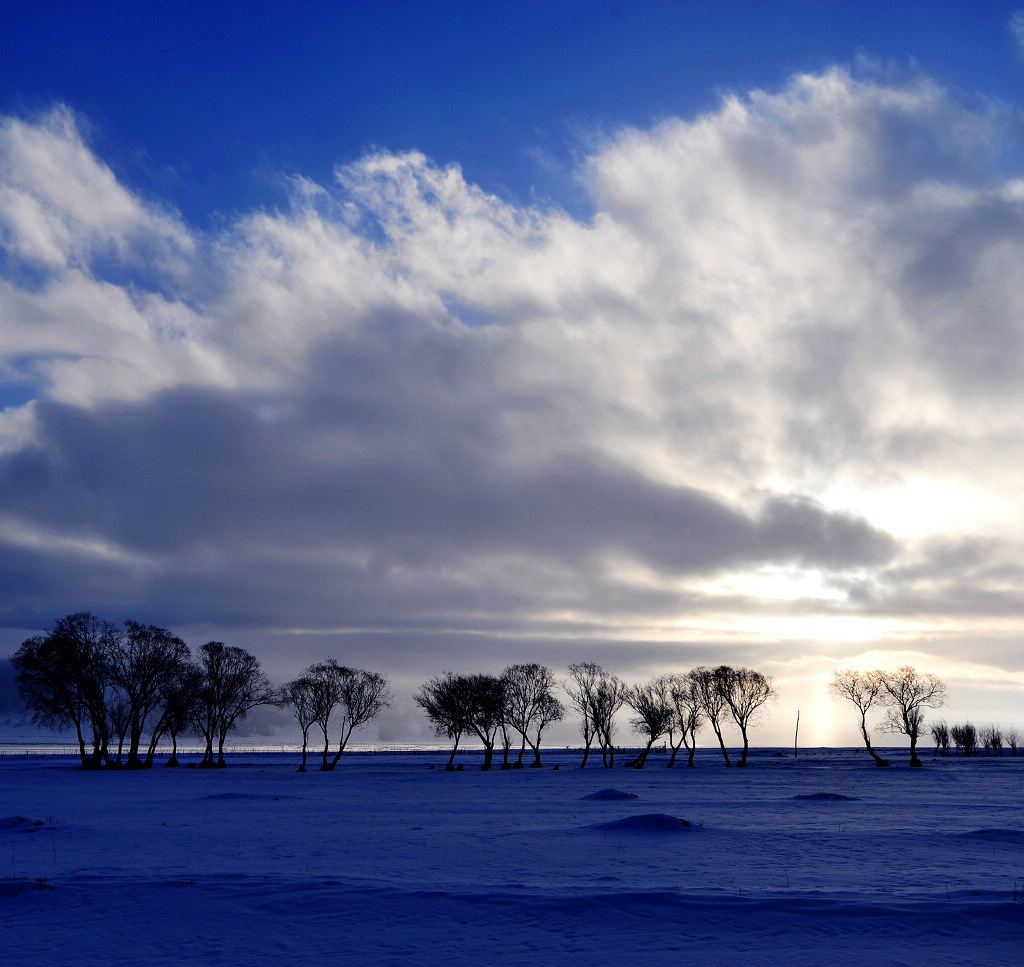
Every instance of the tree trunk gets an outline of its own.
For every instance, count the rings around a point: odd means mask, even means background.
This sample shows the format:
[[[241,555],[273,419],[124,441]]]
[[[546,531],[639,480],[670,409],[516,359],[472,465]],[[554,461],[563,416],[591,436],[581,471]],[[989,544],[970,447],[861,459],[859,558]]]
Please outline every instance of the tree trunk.
[[[737,767],[746,767],[749,747],[747,733],[745,728],[741,728],[741,732],[743,740],[743,746],[740,760],[736,763]]]
[[[638,769],[643,769],[645,764],[654,740],[652,738],[647,745],[632,763],[633,768]]]
[[[493,743],[485,743],[484,748],[485,753],[484,757],[484,761],[481,767],[481,771],[488,771],[491,769],[493,757]]]
[[[81,766],[83,770],[88,769],[88,757],[86,752],[85,741],[81,728],[81,724],[79,720],[75,720],[76,730],[80,753]]]
[[[581,769],[585,768],[589,758],[590,752],[590,746],[589,741],[585,747],[584,755],[581,763],[580,768]]]
[[[451,752],[449,760],[446,766],[446,771],[455,771],[454,762],[459,743],[460,736],[456,735],[454,738],[454,743]]]
[[[176,753],[176,741],[177,731],[171,731],[172,745],[172,753],[170,758],[166,764],[166,767],[178,767],[179,764]]]
[[[721,728],[715,719],[711,719],[713,729],[718,739],[726,767],[732,767],[732,763],[729,756],[728,751],[725,745],[721,729]]]
[[[862,712],[862,720],[861,725],[862,735],[864,739],[867,750],[873,759],[876,767],[889,767],[889,762],[877,754],[872,747],[868,731],[866,727],[866,713]]]

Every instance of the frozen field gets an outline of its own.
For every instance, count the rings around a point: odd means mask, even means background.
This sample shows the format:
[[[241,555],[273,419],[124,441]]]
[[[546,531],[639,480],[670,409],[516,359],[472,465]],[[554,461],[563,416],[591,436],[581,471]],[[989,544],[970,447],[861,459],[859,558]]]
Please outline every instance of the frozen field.
[[[875,770],[864,754],[804,753],[797,759],[755,753],[750,770],[726,770],[709,751],[694,768],[666,770],[658,757],[643,771],[574,768],[580,757],[549,756],[545,770],[480,773],[467,755],[465,772],[444,773],[445,755],[352,757],[335,773],[297,773],[295,756],[238,757],[227,771],[157,768],[141,773],[83,774],[71,760],[0,758],[0,962],[6,965],[93,964],[237,964],[644,965],[807,964],[1016,965],[1024,955],[1024,759],[939,760],[912,772],[898,752],[889,770]],[[586,798],[610,788],[639,798]]]

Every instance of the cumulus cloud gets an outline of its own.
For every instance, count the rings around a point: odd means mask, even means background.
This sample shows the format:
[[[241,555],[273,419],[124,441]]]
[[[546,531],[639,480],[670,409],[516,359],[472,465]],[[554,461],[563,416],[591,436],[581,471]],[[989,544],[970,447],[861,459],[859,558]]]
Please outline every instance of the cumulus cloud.
[[[836,70],[796,77],[778,91],[728,97],[709,115],[620,133],[595,151],[579,174],[596,208],[591,220],[507,204],[419,154],[377,153],[338,170],[328,186],[297,178],[286,210],[253,212],[216,236],[202,236],[167,209],[133,195],[89,148],[69,110],[0,124],[1,379],[32,379],[36,400],[0,413],[0,520],[6,624],[32,627],[81,606],[168,623],[370,633],[493,634],[618,641],[623,627],[696,645],[723,616],[805,637],[830,619],[938,619],[1008,610],[1019,598],[1021,476],[1023,188],[1002,166],[1013,128],[997,108],[964,106],[925,77],[890,83]]]

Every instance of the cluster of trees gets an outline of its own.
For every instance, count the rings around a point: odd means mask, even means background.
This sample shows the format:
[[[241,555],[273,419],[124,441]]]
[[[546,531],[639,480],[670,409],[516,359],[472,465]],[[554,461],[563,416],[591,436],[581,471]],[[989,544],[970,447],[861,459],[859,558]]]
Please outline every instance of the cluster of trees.
[[[475,735],[484,747],[483,771],[492,767],[495,746],[500,737],[503,753],[502,768],[523,768],[524,751],[528,745],[533,753],[532,769],[541,767],[541,738],[547,727],[565,717],[565,707],[555,694],[556,682],[552,671],[538,663],[510,665],[499,675],[483,673],[459,675],[447,672],[424,683],[414,697],[414,701],[426,714],[436,735],[450,738],[454,742],[446,769],[454,770],[454,760],[461,738],[467,734]],[[516,732],[521,739],[515,764],[510,762],[510,752]]]
[[[773,679],[749,668],[700,666],[684,674],[663,675],[632,687],[594,663],[570,664],[568,678],[562,686],[572,708],[580,717],[584,749],[581,769],[587,765],[594,742],[598,745],[605,768],[615,767],[616,714],[625,707],[634,712],[629,725],[646,743],[638,755],[627,764],[635,768],[643,768],[656,741],[663,738],[672,751],[668,766],[674,766],[680,749],[686,747],[689,766],[693,766],[697,734],[706,723],[712,726],[727,766],[733,765],[721,730],[729,717],[741,732],[743,747],[737,766],[747,765],[749,746],[748,731],[753,717],[775,694]],[[430,720],[436,735],[454,740],[447,768],[451,771],[461,737],[474,734],[484,746],[483,770],[491,769],[496,745],[500,738],[504,754],[501,768],[522,768],[526,746],[535,754],[531,767],[541,767],[540,741],[545,728],[563,718],[567,709],[555,694],[558,683],[552,670],[538,664],[511,665],[499,675],[484,674],[458,675],[447,672],[424,683],[414,698]],[[516,732],[521,739],[516,763],[510,762],[510,749]]]
[[[1016,728],[1011,728],[1004,734],[999,726],[991,725],[978,728],[969,722],[950,726],[943,720],[933,724],[930,731],[935,744],[935,756],[949,756],[951,743],[953,747],[953,754],[968,757],[977,755],[982,750],[986,756],[1001,756],[1005,741],[1013,757],[1017,756],[1020,743],[1020,736]]]
[[[83,769],[152,767],[156,746],[165,737],[172,741],[172,756],[167,765],[177,765],[177,737],[189,731],[206,740],[201,768],[224,767],[223,747],[228,733],[253,707],[278,701],[278,694],[262,671],[256,658],[243,649],[212,640],[200,647],[194,657],[185,642],[165,629],[128,620],[120,628],[85,611],[60,618],[49,632],[26,640],[11,658],[20,694],[37,722],[55,728],[75,728]]]
[[[302,758],[299,771],[306,772],[309,733],[314,725],[320,728],[323,738],[321,771],[331,771],[336,767],[354,730],[368,722],[391,703],[387,680],[382,674],[340,666],[333,658],[306,668],[300,676],[284,685],[278,704],[291,707],[302,734]],[[337,725],[337,749],[331,754],[332,741],[330,737],[332,718]]]
[[[939,708],[945,703],[946,686],[938,677],[929,673],[920,673],[911,666],[903,666],[892,673],[878,670],[864,672],[851,669],[838,670],[829,682],[829,691],[834,697],[851,701],[860,712],[860,728],[867,750],[878,767],[888,766],[889,762],[878,754],[872,746],[867,718],[872,709],[881,710],[884,716],[880,728],[886,732],[906,735],[910,741],[910,766],[919,767],[923,764],[917,754],[917,745],[924,725],[926,708]]]

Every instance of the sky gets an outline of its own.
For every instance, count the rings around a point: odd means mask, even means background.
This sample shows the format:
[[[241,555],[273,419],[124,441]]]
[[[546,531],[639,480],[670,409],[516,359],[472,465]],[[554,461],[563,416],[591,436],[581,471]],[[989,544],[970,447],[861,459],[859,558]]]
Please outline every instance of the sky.
[[[234,4],[5,1],[0,17],[0,654],[73,610],[170,626],[194,646],[212,638],[251,649],[279,681],[325,657],[387,673],[397,696],[382,742],[426,734],[408,695],[440,671],[498,671],[512,661],[595,661],[631,682],[701,664],[747,664],[775,677],[779,694],[754,741],[788,744],[798,708],[807,744],[857,743],[856,710],[836,707],[824,687],[834,669],[915,666],[948,682],[948,717],[1024,725],[1024,289],[1024,5],[1009,3],[302,2]]]

